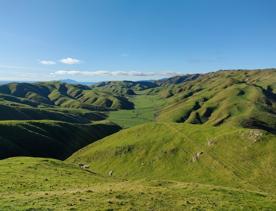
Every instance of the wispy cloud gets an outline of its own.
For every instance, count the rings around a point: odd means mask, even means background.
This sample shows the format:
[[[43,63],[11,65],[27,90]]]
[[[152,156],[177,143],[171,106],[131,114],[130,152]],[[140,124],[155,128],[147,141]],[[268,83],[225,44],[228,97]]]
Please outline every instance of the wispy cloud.
[[[150,72],[130,71],[107,71],[103,70],[93,71],[88,71],[68,70],[60,70],[53,73],[51,74],[53,75],[66,76],[64,75],[77,76],[85,76],[89,77],[106,76],[115,76],[115,77],[119,76],[138,77],[152,77],[156,76],[169,77],[179,75],[181,75],[181,73],[177,72]]]
[[[40,60],[39,62],[44,65],[52,65],[56,64],[56,62],[51,60]]]
[[[80,63],[80,60],[79,60],[75,58],[68,57],[68,58],[61,59],[60,61],[61,63],[71,65]]]

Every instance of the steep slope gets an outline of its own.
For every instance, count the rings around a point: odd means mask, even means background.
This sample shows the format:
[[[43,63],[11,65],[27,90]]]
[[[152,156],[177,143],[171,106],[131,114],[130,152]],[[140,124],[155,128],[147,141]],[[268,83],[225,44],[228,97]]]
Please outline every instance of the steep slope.
[[[240,187],[255,190],[255,189],[276,192],[276,183],[272,183],[276,175],[276,136],[262,130],[222,127],[211,127],[204,125],[197,125],[170,123],[150,123],[127,129],[119,132],[94,143],[80,150],[72,155],[68,160],[77,163],[81,162],[89,164],[96,172],[105,173],[112,170],[114,175],[118,177],[137,179],[147,178],[148,179],[160,179],[220,185],[231,187]]]
[[[80,148],[97,140],[120,130],[120,126],[106,122],[97,122],[105,119],[106,115],[102,111],[127,107],[132,104],[125,98],[108,94],[95,92],[87,86],[66,84],[58,82],[32,83],[11,83],[0,86],[0,120],[5,120],[0,122],[0,151],[1,149],[0,159],[15,156],[25,156],[48,157],[64,159]]]
[[[60,159],[65,159],[77,150],[99,139],[118,131],[121,127],[107,122],[99,122],[91,124],[73,124],[64,122],[50,121],[43,120],[45,121],[0,121],[0,159],[16,156],[50,157]]]
[[[170,105],[161,110],[157,119],[161,121],[182,122],[186,122],[194,124],[205,124],[217,126],[223,124],[228,123],[245,127],[254,128],[261,128],[271,132],[276,132],[276,69],[269,70],[239,71],[220,71],[199,76],[196,80],[192,80],[181,84],[170,87],[170,89],[166,88],[160,90],[160,95],[165,97]],[[170,95],[164,95],[164,91]]]
[[[107,117],[104,113],[96,111],[91,111],[83,109],[69,109],[47,108],[38,108],[29,106],[19,105],[10,105],[6,103],[0,104],[0,120],[52,120],[69,122],[74,123],[88,123],[92,121],[104,120]]]

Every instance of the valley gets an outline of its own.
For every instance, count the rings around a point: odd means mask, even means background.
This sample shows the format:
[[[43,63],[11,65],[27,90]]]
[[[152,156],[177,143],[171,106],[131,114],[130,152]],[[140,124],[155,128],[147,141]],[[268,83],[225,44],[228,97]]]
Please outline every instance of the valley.
[[[191,74],[159,80],[145,81],[114,81],[97,83],[89,86],[59,82],[13,83],[0,85],[0,186],[0,210],[7,210],[272,210],[276,209],[276,92],[276,69],[265,69],[263,70],[228,70],[199,74]]]

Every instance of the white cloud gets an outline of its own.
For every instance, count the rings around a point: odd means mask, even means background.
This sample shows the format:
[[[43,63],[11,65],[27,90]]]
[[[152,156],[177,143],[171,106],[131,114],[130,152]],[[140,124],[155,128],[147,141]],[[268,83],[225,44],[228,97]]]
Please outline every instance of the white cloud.
[[[71,65],[80,63],[80,60],[73,58],[69,57],[67,58],[61,59],[60,62],[64,64],[68,64]]]
[[[57,75],[62,76],[66,75],[75,76],[97,77],[98,76],[119,76],[138,77],[150,77],[159,76],[166,77],[170,77],[178,75],[181,75],[181,73],[175,72],[150,72],[130,71],[107,71],[103,70],[93,71],[87,71],[69,70],[60,70],[53,73],[51,74],[53,75]]]
[[[57,63],[55,61],[47,60],[40,60],[39,62],[44,65],[53,65]]]

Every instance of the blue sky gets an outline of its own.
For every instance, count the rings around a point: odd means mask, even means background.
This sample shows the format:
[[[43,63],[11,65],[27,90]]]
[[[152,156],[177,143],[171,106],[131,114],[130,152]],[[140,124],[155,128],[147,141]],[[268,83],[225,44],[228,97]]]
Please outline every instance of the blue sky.
[[[270,0],[81,0],[0,0],[0,80],[52,80],[69,78],[82,81],[121,80],[121,79],[136,80],[162,78],[176,74],[180,74],[240,68],[244,69],[276,67],[276,0]]]

